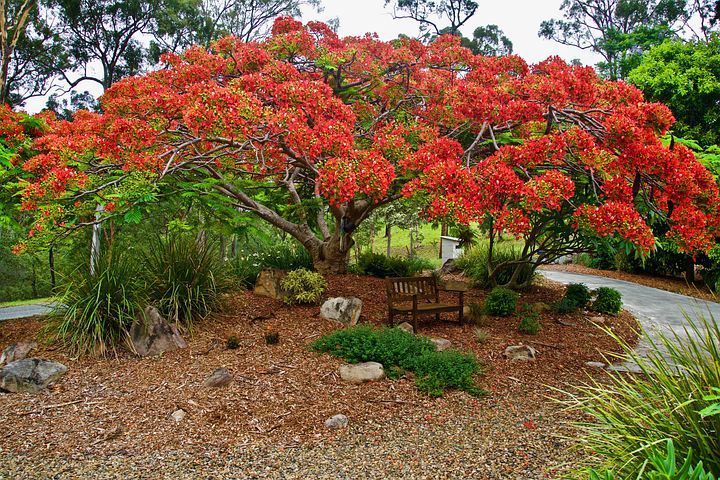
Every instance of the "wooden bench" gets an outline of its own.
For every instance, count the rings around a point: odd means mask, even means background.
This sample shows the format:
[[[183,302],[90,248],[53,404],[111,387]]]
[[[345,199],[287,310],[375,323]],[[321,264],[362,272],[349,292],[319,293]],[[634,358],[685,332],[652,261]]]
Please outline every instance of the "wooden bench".
[[[463,324],[464,294],[464,289],[456,288],[444,288],[438,287],[435,277],[399,277],[395,278],[386,278],[386,285],[388,305],[388,316],[390,327],[394,325],[394,314],[411,314],[413,329],[418,332],[417,318],[419,314],[434,314],[439,322],[440,313],[447,312],[458,312],[458,319],[461,325]],[[441,303],[439,295],[440,290],[458,292],[458,303]]]

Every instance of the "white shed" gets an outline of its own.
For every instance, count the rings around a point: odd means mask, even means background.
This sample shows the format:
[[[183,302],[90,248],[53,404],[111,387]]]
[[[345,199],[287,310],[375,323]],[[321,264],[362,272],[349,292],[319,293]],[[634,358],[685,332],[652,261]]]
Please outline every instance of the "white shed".
[[[443,266],[447,260],[452,259],[456,259],[463,253],[463,249],[460,245],[461,239],[459,238],[447,236],[441,236],[440,239],[441,243],[442,259]]]

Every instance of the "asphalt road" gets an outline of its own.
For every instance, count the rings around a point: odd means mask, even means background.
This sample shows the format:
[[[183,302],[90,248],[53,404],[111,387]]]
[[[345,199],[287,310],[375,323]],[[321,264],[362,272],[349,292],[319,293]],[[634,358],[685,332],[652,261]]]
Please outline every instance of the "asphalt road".
[[[689,322],[694,320],[700,315],[704,315],[707,319],[711,314],[716,320],[720,320],[720,304],[678,294],[625,281],[596,276],[546,270],[540,270],[540,273],[549,279],[563,283],[583,283],[592,289],[603,286],[617,289],[622,295],[623,307],[630,312],[637,318],[645,333],[641,339],[636,351],[641,354],[646,353],[649,347],[649,340],[659,343],[658,334],[663,333],[666,337],[673,338],[673,332],[681,342],[687,335],[686,328],[690,327]],[[631,364],[625,364],[626,368],[633,370],[638,369]]]
[[[34,304],[18,306],[6,307],[0,308],[0,321],[12,319],[29,317],[46,314],[50,312],[52,308],[52,304],[42,303],[44,304]]]

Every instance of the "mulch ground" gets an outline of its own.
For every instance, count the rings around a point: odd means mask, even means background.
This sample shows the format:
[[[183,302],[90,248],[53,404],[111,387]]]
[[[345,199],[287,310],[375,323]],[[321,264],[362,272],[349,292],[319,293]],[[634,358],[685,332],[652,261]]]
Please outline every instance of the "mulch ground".
[[[582,274],[593,275],[622,280],[667,291],[684,295],[709,301],[718,302],[717,294],[713,292],[701,281],[690,283],[683,279],[674,277],[659,277],[643,274],[639,274],[610,270],[603,270],[595,269],[575,264],[567,264],[565,265],[546,265],[541,268],[545,269],[570,272]]]
[[[437,323],[431,315],[420,324],[420,334],[450,339],[454,348],[473,352],[486,368],[478,383],[490,393],[478,399],[461,392],[449,392],[436,400],[418,393],[411,378],[352,386],[341,381],[337,372],[341,360],[309,351],[308,343],[339,326],[319,317],[319,307],[289,307],[278,301],[243,292],[228,297],[225,310],[197,324],[186,348],[153,358],[138,358],[121,349],[113,358],[70,358],[59,348],[42,345],[32,356],[58,360],[69,367],[68,373],[42,394],[0,394],[0,478],[75,478],[90,475],[94,478],[386,478],[552,478],[557,464],[575,461],[568,448],[573,431],[566,421],[576,419],[548,398],[560,395],[555,390],[605,374],[585,366],[588,361],[603,361],[603,354],[619,350],[613,339],[589,321],[590,313],[557,316],[549,311],[542,314],[540,334],[532,336],[517,333],[518,316],[503,318],[486,317],[482,328],[489,338],[479,343],[473,325],[460,326],[451,313]],[[386,321],[387,311],[383,279],[346,275],[330,277],[328,296],[358,296],[363,302],[362,321],[380,325]],[[0,324],[0,347],[34,338],[41,326],[41,318],[5,321]],[[543,280],[521,296],[520,303],[554,302],[562,295],[562,286]],[[501,356],[506,346],[523,343],[537,348],[538,360],[532,363],[511,363]],[[636,321],[626,312],[606,319],[605,325],[627,341],[634,342]],[[203,381],[218,367],[225,367],[234,377],[232,384],[219,388],[203,387]],[[324,420],[340,412],[350,417],[350,427],[339,431],[325,429]],[[482,302],[486,292],[474,289],[466,294],[467,303]],[[265,334],[279,332],[280,344],[266,345]],[[240,339],[240,347],[231,351],[225,344],[230,335]],[[179,424],[169,417],[178,408],[188,413]]]

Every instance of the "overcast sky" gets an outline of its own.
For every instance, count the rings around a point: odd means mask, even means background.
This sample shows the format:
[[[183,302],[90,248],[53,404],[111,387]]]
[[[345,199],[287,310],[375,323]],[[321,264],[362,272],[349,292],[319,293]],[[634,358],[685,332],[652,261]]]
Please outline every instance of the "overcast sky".
[[[513,43],[514,52],[530,63],[538,62],[552,55],[558,55],[568,61],[577,58],[586,64],[593,65],[599,61],[599,57],[587,51],[561,45],[555,42],[538,38],[537,34],[541,21],[553,18],[561,18],[560,7],[562,0],[478,0],[480,7],[473,17],[460,30],[466,36],[470,37],[475,28],[482,25],[494,24],[499,26]],[[308,8],[303,10],[303,20],[326,20],[337,17],[340,22],[339,35],[344,36],[362,35],[367,32],[376,32],[383,41],[395,38],[401,33],[418,34],[418,24],[412,20],[393,20],[391,6],[385,7],[385,0],[321,0],[325,10],[319,14]]]
[[[599,61],[599,57],[587,51],[561,45],[555,42],[538,38],[537,34],[541,21],[562,16],[559,10],[562,0],[508,0],[498,1],[478,0],[480,7],[474,16],[460,30],[466,36],[471,36],[475,28],[482,25],[494,24],[499,26],[513,43],[514,52],[522,57],[529,63],[536,63],[552,55],[558,55],[568,61],[579,58],[584,64],[593,65]],[[316,20],[325,21],[338,17],[340,23],[339,34],[343,36],[358,36],[370,32],[377,33],[382,40],[394,39],[400,34],[417,35],[419,31],[417,22],[408,19],[398,20],[393,19],[391,6],[385,8],[385,0],[321,0],[324,8],[320,13],[308,8],[303,9],[302,21]],[[32,114],[44,108],[46,98],[36,98],[27,101],[25,109]],[[78,87],[80,91],[88,89],[96,96],[100,93],[95,84],[85,82]]]

